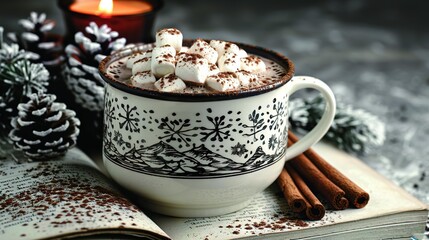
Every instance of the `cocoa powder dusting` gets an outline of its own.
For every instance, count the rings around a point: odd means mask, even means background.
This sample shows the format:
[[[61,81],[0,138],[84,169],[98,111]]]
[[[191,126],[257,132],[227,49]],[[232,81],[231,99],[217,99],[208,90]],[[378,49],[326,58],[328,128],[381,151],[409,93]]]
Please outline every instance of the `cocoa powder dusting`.
[[[37,180],[31,186],[19,192],[1,195],[0,207],[2,214],[7,214],[11,219],[20,221],[23,231],[32,229],[38,229],[39,225],[35,221],[50,225],[53,228],[59,228],[62,226],[79,226],[87,222],[101,221],[110,222],[118,222],[117,227],[124,225],[119,222],[121,217],[129,219],[130,224],[135,224],[128,214],[139,212],[138,208],[120,195],[108,185],[105,186],[97,183],[92,176],[100,173],[91,173],[87,175],[77,173],[88,171],[87,168],[80,166],[65,166],[49,162],[43,162],[34,167],[28,168],[24,173],[22,178],[31,178]],[[108,212],[112,209],[118,209],[113,214]],[[28,236],[24,233],[19,233],[21,237]]]
[[[200,55],[201,54],[191,53],[181,53],[179,56],[183,62],[188,62],[194,64],[202,64],[202,61],[205,58]],[[201,63],[198,62],[200,62],[201,60]]]
[[[178,35],[182,33],[177,29],[175,28],[171,28],[167,29],[164,31],[171,35]],[[162,30],[161,33],[163,32]]]
[[[212,71],[216,70],[217,68],[218,67],[214,64],[210,64],[209,66],[209,70]]]
[[[251,219],[241,220],[236,219],[232,223],[225,226],[222,225],[217,227],[222,228],[229,229],[231,234],[237,235],[242,233],[246,235],[251,235],[262,234],[267,231],[272,232],[277,232],[286,231],[293,228],[304,228],[310,226],[309,222],[302,220],[293,215],[274,214],[271,217],[257,220],[257,221]]]
[[[151,59],[147,57],[143,57],[145,58],[142,58],[134,62],[134,65],[136,63],[140,63],[141,62],[142,63],[147,62]]]
[[[237,78],[237,75],[233,72],[221,72],[216,75],[219,76],[221,78]]]

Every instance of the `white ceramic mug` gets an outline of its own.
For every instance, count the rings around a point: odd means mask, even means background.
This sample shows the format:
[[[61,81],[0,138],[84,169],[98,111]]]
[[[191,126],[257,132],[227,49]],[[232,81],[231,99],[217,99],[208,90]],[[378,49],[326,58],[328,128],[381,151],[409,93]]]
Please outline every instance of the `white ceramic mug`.
[[[334,95],[327,85],[318,79],[311,77],[294,76],[294,64],[287,58],[273,51],[243,44],[237,44],[251,54],[255,54],[276,62],[286,70],[286,74],[274,84],[260,88],[232,94],[219,93],[190,95],[149,91],[133,87],[112,77],[108,72],[109,65],[115,61],[119,61],[133,52],[140,51],[153,47],[153,45],[143,45],[116,53],[104,59],[99,68],[102,77],[106,82],[104,118],[103,160],[106,168],[113,179],[121,185],[139,196],[143,206],[156,212],[176,216],[195,217],[219,215],[235,211],[244,207],[253,195],[262,191],[276,180],[285,162],[301,153],[320,140],[329,128],[334,118],[336,105]],[[288,115],[288,103],[290,95],[303,88],[312,88],[321,92],[326,101],[326,110],[317,126],[298,142],[287,149]]]

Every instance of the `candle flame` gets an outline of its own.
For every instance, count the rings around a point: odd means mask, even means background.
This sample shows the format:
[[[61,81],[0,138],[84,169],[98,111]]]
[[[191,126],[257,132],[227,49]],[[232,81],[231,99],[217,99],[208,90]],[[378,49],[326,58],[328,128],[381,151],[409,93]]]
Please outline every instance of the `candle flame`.
[[[97,14],[100,15],[110,16],[112,14],[113,10],[113,0],[100,0],[98,7],[98,9]]]

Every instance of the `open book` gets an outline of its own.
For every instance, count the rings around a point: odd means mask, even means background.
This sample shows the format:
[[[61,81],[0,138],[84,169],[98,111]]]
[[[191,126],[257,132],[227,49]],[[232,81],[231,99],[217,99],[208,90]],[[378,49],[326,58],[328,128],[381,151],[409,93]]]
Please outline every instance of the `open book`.
[[[134,196],[123,191],[99,170],[96,164],[78,149],[71,149],[65,157],[47,162],[30,162],[19,163],[19,153],[14,152],[11,147],[3,142],[0,146],[0,239],[48,239],[53,238],[130,239],[144,237],[150,239],[233,239],[240,238],[257,239],[408,239],[414,234],[423,234],[428,214],[428,207],[386,179],[357,159],[331,146],[320,144],[314,147],[317,152],[338,169],[368,192],[371,198],[367,206],[361,209],[348,209],[340,211],[327,211],[323,219],[318,221],[302,221],[289,211],[279,188],[274,184],[253,198],[249,206],[237,212],[223,216],[200,218],[176,218],[155,214],[144,208],[144,204],[138,206],[132,203]]]

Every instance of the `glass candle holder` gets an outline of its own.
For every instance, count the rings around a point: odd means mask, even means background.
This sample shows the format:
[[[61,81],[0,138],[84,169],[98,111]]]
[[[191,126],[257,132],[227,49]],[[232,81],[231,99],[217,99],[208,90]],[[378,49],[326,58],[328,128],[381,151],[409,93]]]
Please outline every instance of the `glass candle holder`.
[[[120,37],[123,37],[127,39],[127,43],[136,43],[141,42],[146,43],[150,43],[154,41],[154,36],[153,27],[157,12],[163,7],[163,0],[113,0],[114,7],[112,13],[100,13],[98,7],[101,0],[88,0],[84,1],[80,0],[57,0],[58,6],[62,10],[66,26],[66,39],[68,40],[72,39],[75,33],[80,31],[83,32],[86,26],[88,26],[90,22],[95,22],[99,26],[106,24],[114,31],[118,32]]]

